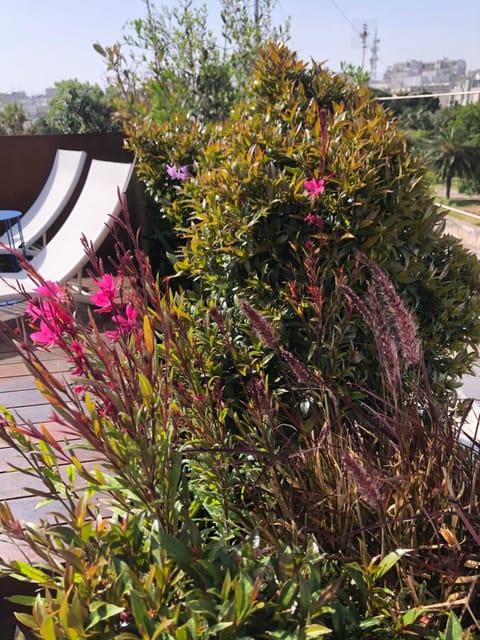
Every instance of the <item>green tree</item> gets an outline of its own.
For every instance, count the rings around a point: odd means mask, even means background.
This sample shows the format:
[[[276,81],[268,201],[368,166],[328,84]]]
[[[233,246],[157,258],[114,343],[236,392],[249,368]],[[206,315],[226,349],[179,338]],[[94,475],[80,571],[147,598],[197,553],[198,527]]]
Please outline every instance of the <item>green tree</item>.
[[[475,176],[475,168],[479,153],[479,149],[471,145],[465,144],[458,133],[455,126],[451,126],[449,129],[438,131],[430,144],[430,148],[427,154],[427,158],[431,163],[444,183],[446,188],[446,196],[449,200],[451,191],[452,181],[454,177],[465,177],[467,178]]]
[[[13,102],[4,106],[2,110],[0,110],[0,135],[19,135],[23,134],[26,120],[26,115],[21,105],[15,102]]]
[[[277,0],[258,0],[258,14],[252,15],[250,3],[245,0],[220,0],[221,10],[223,43],[219,44],[207,24],[208,18],[206,6],[195,6],[193,0],[179,0],[173,8],[164,7],[157,9],[152,1],[146,0],[146,17],[132,21],[122,41],[106,48],[96,43],[95,48],[105,59],[119,98],[117,106],[125,113],[143,116],[147,113],[159,121],[168,120],[171,114],[183,110],[202,120],[221,120],[226,117],[235,101],[244,94],[260,43],[286,37],[288,25],[283,28],[273,28],[271,15]]]
[[[75,79],[55,82],[56,92],[49,105],[49,109],[44,120],[46,128],[52,133],[72,134],[109,132],[120,130],[120,126],[113,118],[114,108],[111,100],[103,90],[96,84],[82,83]]]
[[[459,137],[465,142],[476,147],[480,147],[480,102],[466,105],[459,107],[456,114],[455,123]]]
[[[357,66],[351,63],[347,63],[345,60],[340,62],[342,76],[348,81],[358,85],[361,84],[368,84],[371,79],[370,73],[361,66]]]

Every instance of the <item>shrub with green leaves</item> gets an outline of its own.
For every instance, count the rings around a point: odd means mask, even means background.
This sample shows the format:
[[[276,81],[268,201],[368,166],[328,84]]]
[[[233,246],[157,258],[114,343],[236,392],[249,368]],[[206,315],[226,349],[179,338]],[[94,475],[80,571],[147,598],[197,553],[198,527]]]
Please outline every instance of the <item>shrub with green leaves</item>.
[[[362,313],[378,352],[377,365],[384,381],[382,396],[375,396],[377,412],[368,412],[365,396],[372,392],[356,385],[326,383],[318,369],[305,365],[284,344],[274,326],[246,300],[241,301],[242,321],[228,309],[200,305],[158,283],[127,224],[134,255],[118,238],[110,275],[104,272],[102,264],[89,250],[96,286],[88,322],[83,324],[68,291],[56,283],[45,282],[30,268],[42,295],[29,301],[27,311],[34,332],[22,338],[3,325],[2,332],[35,372],[38,388],[51,402],[55,420],[69,433],[66,443],[56,442],[45,428],[20,423],[5,409],[0,438],[24,457],[26,489],[53,507],[38,526],[20,522],[5,504],[0,510],[2,529],[31,548],[38,562],[13,562],[2,570],[40,585],[35,600],[16,599],[33,610],[19,619],[42,638],[98,637],[107,638],[313,638],[330,633],[341,638],[431,636],[444,626],[443,606],[461,594],[472,620],[476,592],[458,593],[464,581],[475,585],[478,516],[477,451],[460,443],[458,427],[443,405],[436,403],[422,368],[422,354],[413,319],[382,270],[366,256],[361,257],[371,277],[368,295],[360,299],[346,281],[338,284],[337,298],[344,297],[351,313]],[[36,350],[56,346],[73,363],[70,383],[46,370]],[[236,373],[237,396],[227,389],[218,351],[226,353]],[[283,388],[271,388],[264,366],[271,361],[285,373]],[[320,313],[322,293],[309,281],[311,316]],[[418,385],[404,388],[401,372],[407,365],[415,368]],[[305,320],[305,305],[297,308],[293,297],[290,304],[306,327],[318,325]],[[315,253],[308,258],[314,275]],[[348,405],[348,420],[341,408]]]
[[[175,267],[192,278],[203,294],[223,299],[230,307],[236,299],[246,299],[279,323],[289,346],[305,360],[322,365],[323,376],[334,377],[356,368],[355,379],[366,379],[371,366],[368,339],[358,323],[351,323],[348,335],[339,336],[338,325],[346,311],[340,306],[333,310],[329,302],[336,280],[355,272],[359,251],[367,254],[384,268],[418,318],[428,370],[435,383],[444,384],[465,371],[476,357],[480,331],[479,265],[476,257],[466,252],[455,238],[442,235],[442,216],[434,204],[424,166],[409,153],[404,135],[366,88],[358,88],[317,64],[306,65],[284,46],[274,45],[264,50],[253,77],[250,99],[238,106],[229,120],[205,131],[200,150],[184,132],[178,150],[186,143],[194,153],[183,151],[181,162],[190,166],[191,178],[185,181],[173,201],[162,209],[163,215],[173,221],[183,249]],[[308,265],[301,269],[307,242],[315,243],[322,255],[316,283],[324,289],[327,310],[321,330],[322,344],[314,353],[285,303],[291,287],[304,287]],[[152,189],[162,168],[152,157],[152,141],[137,144],[140,169]],[[365,274],[358,273],[357,293],[365,289]],[[159,140],[161,161],[167,144]],[[307,183],[317,184],[317,192],[306,190]]]

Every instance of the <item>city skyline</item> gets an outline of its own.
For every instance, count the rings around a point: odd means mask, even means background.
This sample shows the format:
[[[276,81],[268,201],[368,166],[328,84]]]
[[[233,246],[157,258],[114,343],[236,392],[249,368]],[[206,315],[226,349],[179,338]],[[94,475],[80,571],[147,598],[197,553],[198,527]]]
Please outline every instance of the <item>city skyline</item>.
[[[278,0],[274,13],[274,23],[284,23],[290,16],[291,24],[289,46],[306,61],[313,59],[339,71],[341,60],[359,66],[364,58],[366,70],[370,69],[371,46],[376,29],[379,40],[377,79],[381,79],[388,65],[414,59],[429,62],[444,58],[465,60],[469,71],[480,68],[480,44],[477,33],[480,22],[480,3],[475,0],[457,0],[454,12],[451,3],[444,0],[425,0],[421,3],[411,0],[388,6],[378,0],[366,0],[360,9],[356,0]],[[144,0],[83,0],[82,4],[56,0],[40,3],[35,0],[3,0],[0,6],[0,23],[3,27],[0,52],[3,63],[0,78],[0,93],[23,91],[28,95],[39,95],[60,80],[75,79],[105,86],[106,66],[100,55],[92,48],[95,42],[107,47],[122,38],[127,21],[146,16]],[[219,0],[207,0],[211,28],[216,34],[220,33]],[[368,35],[365,51],[362,47],[361,33],[366,24]],[[176,4],[174,0],[164,0],[156,3],[157,7]]]

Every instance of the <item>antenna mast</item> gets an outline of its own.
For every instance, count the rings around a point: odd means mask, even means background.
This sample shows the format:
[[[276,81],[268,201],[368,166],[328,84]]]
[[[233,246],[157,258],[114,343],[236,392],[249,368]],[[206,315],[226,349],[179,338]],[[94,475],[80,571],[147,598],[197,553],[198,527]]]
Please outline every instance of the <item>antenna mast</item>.
[[[377,37],[377,30],[376,28],[371,49],[370,67],[371,71],[371,77],[372,81],[376,81],[377,68],[379,47],[378,46],[380,42],[380,38]]]
[[[365,60],[365,55],[367,44],[368,32],[367,25],[368,24],[364,23],[362,29],[362,33],[361,31],[360,36],[362,43],[362,65],[361,63],[362,68],[364,68]]]

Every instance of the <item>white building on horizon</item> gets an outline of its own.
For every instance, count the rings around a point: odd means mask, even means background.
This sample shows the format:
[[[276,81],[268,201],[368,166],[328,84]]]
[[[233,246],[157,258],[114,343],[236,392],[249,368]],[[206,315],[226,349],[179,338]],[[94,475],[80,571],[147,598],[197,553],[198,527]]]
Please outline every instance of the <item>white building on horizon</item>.
[[[445,58],[431,62],[425,62],[417,60],[409,60],[405,62],[396,63],[388,67],[384,75],[383,81],[379,86],[393,94],[407,94],[411,95],[426,94],[446,94],[455,93],[455,95],[439,95],[440,106],[448,106],[456,103],[461,104],[475,103],[480,101],[480,70],[467,72],[467,62],[462,59],[455,60]]]
[[[29,96],[23,91],[17,91],[9,93],[0,93],[0,108],[2,108],[6,105],[15,103],[22,107],[24,111],[28,121],[32,122],[37,119],[47,114],[49,102],[53,96],[56,90],[55,88],[47,88],[44,94]]]

